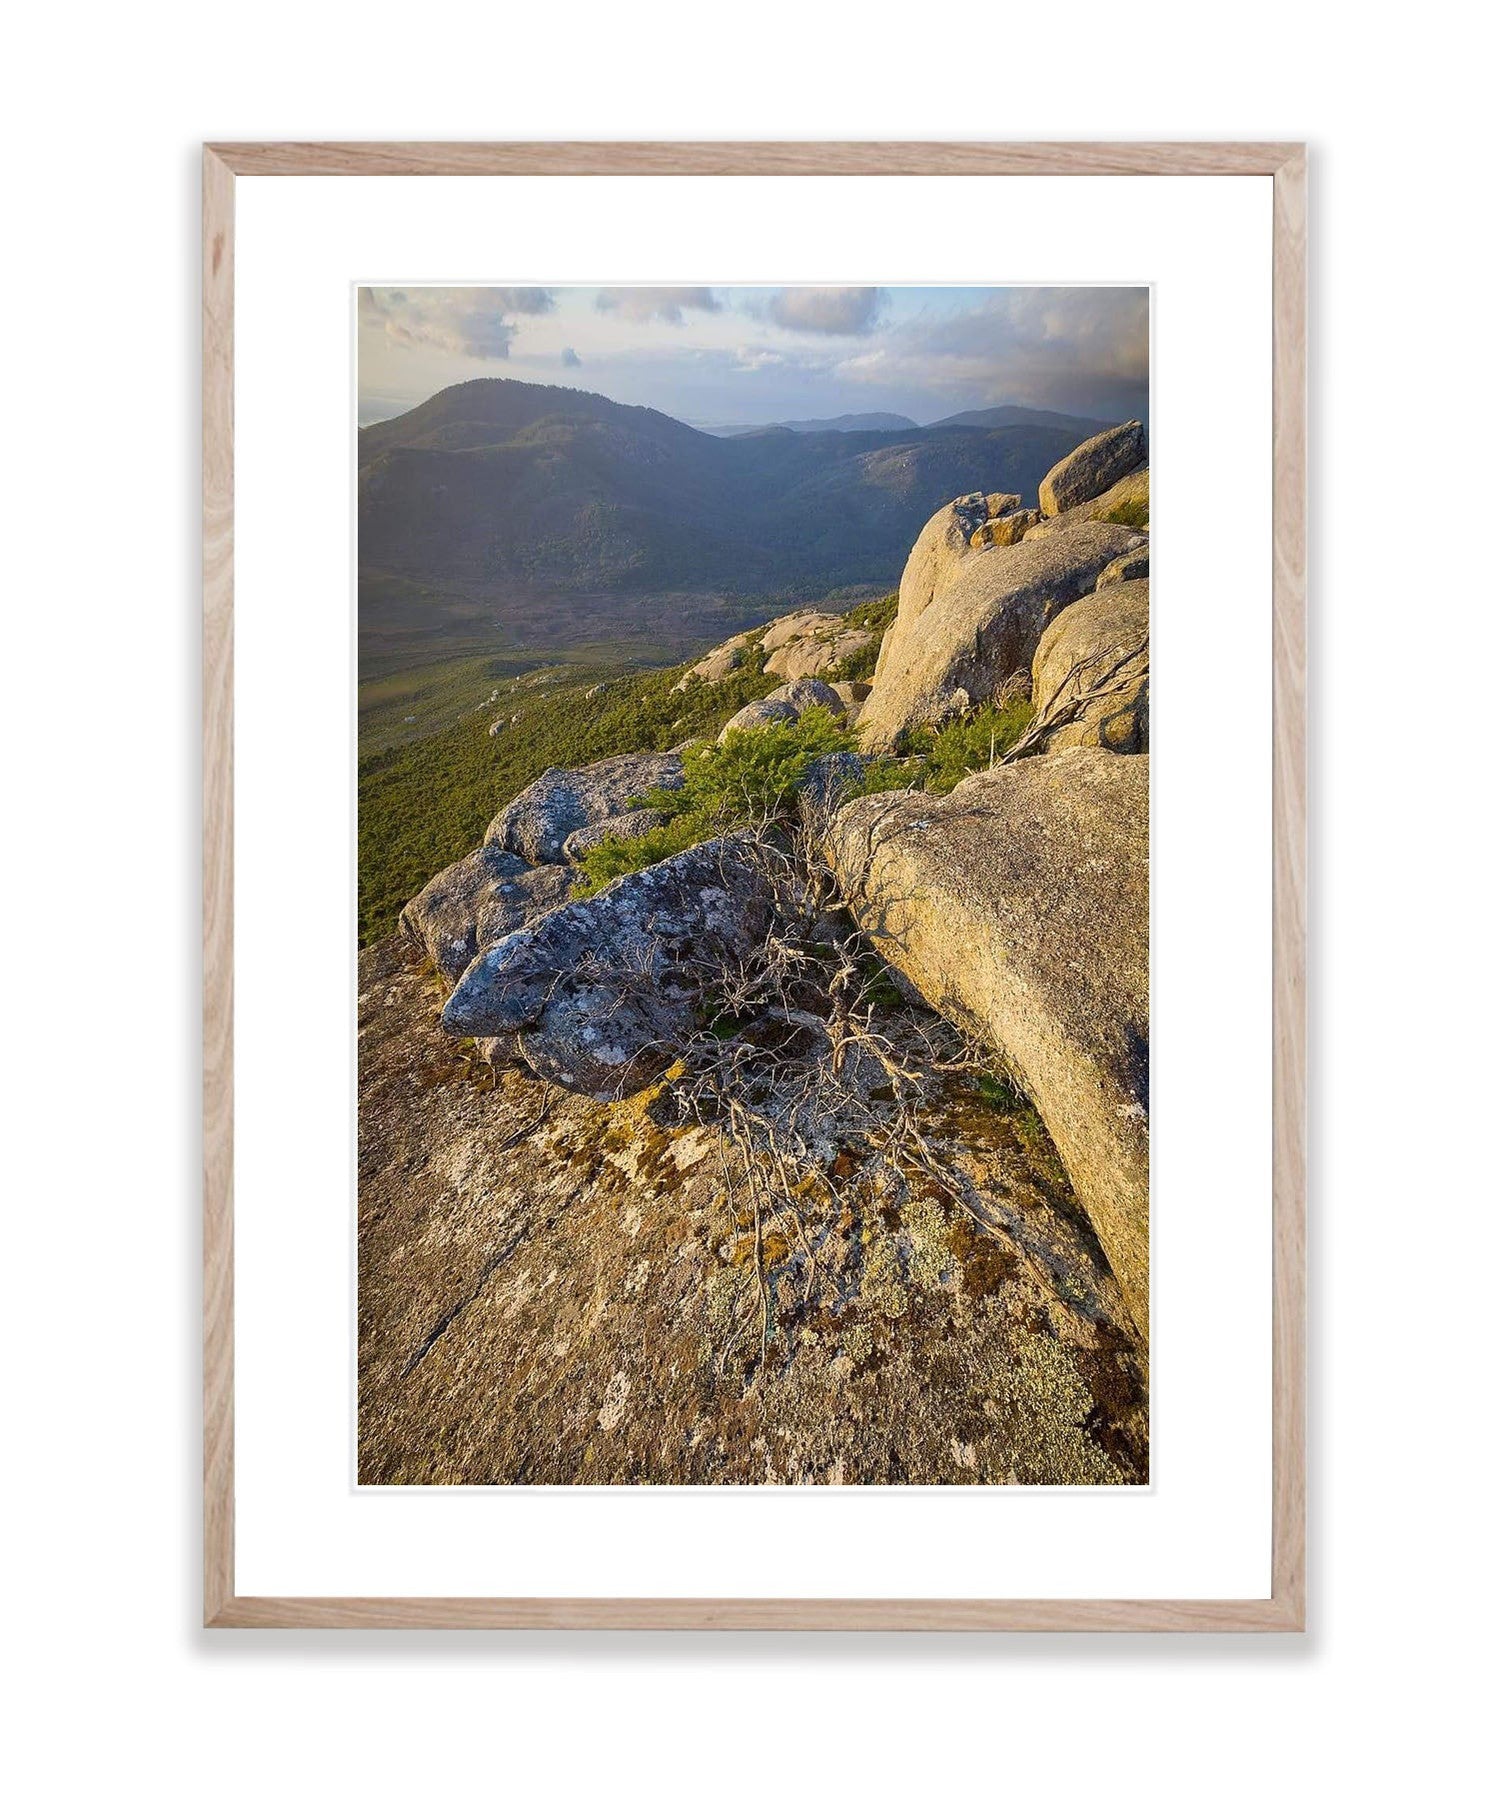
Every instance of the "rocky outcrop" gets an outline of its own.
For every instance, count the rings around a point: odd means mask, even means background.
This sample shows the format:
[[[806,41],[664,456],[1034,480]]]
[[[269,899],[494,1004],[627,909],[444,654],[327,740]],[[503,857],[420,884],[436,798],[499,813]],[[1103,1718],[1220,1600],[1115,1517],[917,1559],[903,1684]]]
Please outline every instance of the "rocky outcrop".
[[[1042,480],[1039,491],[1040,510],[1047,519],[1094,499],[1120,479],[1146,461],[1145,429],[1139,420],[1134,420],[1110,429],[1086,441],[1055,465]]]
[[[1032,683],[1038,723],[1056,715],[1060,722],[1044,736],[1047,752],[1078,746],[1097,746],[1120,753],[1141,753],[1149,748],[1149,580],[1127,580],[1100,586],[1095,593],[1062,610],[1043,635],[1033,662]]]
[[[971,776],[947,796],[876,795],[851,802],[833,820],[828,855],[851,909],[879,952],[943,1014],[966,1023],[999,1049],[1035,1102],[1125,1295],[1142,1340],[1148,1330],[1148,1043],[1149,1039],[1148,758],[1079,747]]]
[[[563,868],[532,868],[520,858],[490,843],[438,873],[404,908],[399,919],[404,934],[428,957],[448,987],[457,982],[480,948],[538,918],[567,899],[574,878]]]
[[[611,1100],[636,1092],[674,1061],[679,1046],[700,1027],[699,1013],[706,996],[723,985],[727,970],[761,944],[772,917],[772,900],[761,862],[745,839],[715,839],[615,881],[598,896],[554,910],[534,928],[513,933],[473,960],[441,1014],[445,1031],[460,1037],[515,1037],[518,1052],[535,1072],[572,1090]]]
[[[860,742],[868,749],[890,749],[913,727],[938,724],[993,696],[1013,672],[1028,668],[1043,631],[1060,609],[1092,590],[1102,569],[1144,540],[1124,527],[1088,523],[1036,542],[1033,532],[1017,545],[972,549],[956,502],[935,517],[919,539],[902,581],[899,614],[885,638],[872,692],[860,716]]]
[[[1038,539],[1096,520],[1116,521],[1122,509],[1128,508],[1128,516],[1135,517],[1148,512],[1150,495],[1149,469],[1141,467],[1123,478],[1094,499],[1051,518],[1041,520],[1026,533],[1029,538]],[[1149,526],[1142,524],[1137,528],[1145,533]]]
[[[743,707],[722,728],[717,741],[722,744],[731,732],[752,729],[758,726],[776,722],[792,722],[814,707],[822,707],[834,717],[840,717],[845,709],[844,702],[832,686],[814,678],[785,684],[764,697]]]
[[[577,769],[549,769],[508,804],[489,825],[485,841],[534,863],[559,863],[565,859],[565,845],[573,833],[589,825],[625,815],[654,788],[675,789],[683,783],[682,761],[675,752],[642,752],[617,756]]]
[[[782,646],[767,656],[764,666],[767,674],[780,676],[787,680],[798,680],[820,676],[872,642],[872,634],[866,630],[840,626],[841,628],[827,636],[802,636]]]

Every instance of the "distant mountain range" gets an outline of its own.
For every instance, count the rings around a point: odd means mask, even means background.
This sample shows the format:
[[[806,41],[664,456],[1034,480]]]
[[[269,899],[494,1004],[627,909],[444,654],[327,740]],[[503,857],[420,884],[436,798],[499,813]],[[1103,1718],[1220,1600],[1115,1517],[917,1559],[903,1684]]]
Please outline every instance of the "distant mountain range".
[[[814,433],[828,431],[908,430],[916,428],[916,422],[905,415],[888,412],[866,412],[862,413],[846,413],[833,418],[780,421],[770,425],[753,427],[736,426],[709,428],[712,435],[729,437],[749,435],[765,431],[788,431],[800,433]]]
[[[981,489],[1018,492],[1032,504],[1040,480],[1056,461],[1102,427],[1100,422],[1006,406],[921,428],[906,420],[885,430],[826,420],[725,438],[702,432],[651,408],[621,405],[594,393],[493,378],[449,387],[403,415],[364,427],[358,435],[361,632],[436,644],[450,620],[474,631],[498,618],[532,620],[531,642],[578,643],[671,630],[674,646],[692,640],[693,610],[667,607],[661,596],[717,596],[700,629],[718,629],[724,600],[817,598],[844,585],[895,584],[917,530],[939,505],[958,494]]]

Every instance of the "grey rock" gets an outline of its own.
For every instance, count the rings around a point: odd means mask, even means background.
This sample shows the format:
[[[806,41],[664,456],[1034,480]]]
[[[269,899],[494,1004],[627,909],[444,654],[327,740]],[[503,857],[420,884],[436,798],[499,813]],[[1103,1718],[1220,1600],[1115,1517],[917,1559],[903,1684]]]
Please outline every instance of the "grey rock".
[[[625,815],[634,802],[656,788],[674,789],[682,784],[682,759],[674,753],[640,752],[614,757],[577,769],[549,769],[520,794],[490,823],[485,840],[535,863],[556,863],[564,860],[566,842],[574,832],[605,819]]]
[[[772,917],[771,890],[748,839],[731,837],[696,846],[647,869],[621,877],[598,895],[554,910],[534,928],[511,934],[472,961],[441,1014],[444,1029],[458,1036],[513,1038],[519,1053],[534,1072],[572,1090],[610,1101],[640,1090],[666,1069],[699,1026],[700,1004],[723,983],[725,973],[762,943]]]
[[[814,707],[821,706],[836,718],[845,712],[845,704],[834,688],[819,680],[806,679],[785,684],[763,698],[746,705],[727,722],[719,734],[718,741],[721,745],[732,731],[752,729],[758,726],[780,721],[792,722]]]
[[[456,983],[479,949],[520,925],[530,922],[567,898],[573,877],[562,869],[533,869],[520,858],[489,843],[434,876],[403,909],[399,919],[403,933],[428,956],[447,986]]]
[[[1048,518],[1092,499],[1147,459],[1144,427],[1140,421],[1133,420],[1107,430],[1081,444],[1049,471],[1040,484],[1039,497],[1041,513]]]
[[[648,807],[641,807],[583,827],[571,834],[563,846],[564,854],[569,862],[578,864],[589,851],[610,840],[635,840],[648,834],[663,823],[661,815]]]
[[[861,780],[869,759],[856,751],[837,751],[820,757],[807,769],[797,793],[797,807],[801,823],[820,832],[847,799],[849,790]]]
[[[1148,1331],[1149,758],[1076,748],[972,775],[947,796],[881,794],[853,801],[837,814],[828,841],[828,857],[851,909],[881,955],[946,1016],[998,1048],[1036,1105],[1121,1287],[1142,1340]]]
[[[901,606],[887,636],[872,692],[859,717],[861,745],[867,749],[890,749],[912,727],[938,724],[995,695],[1010,675],[1029,666],[1043,630],[1061,609],[1092,590],[1101,571],[1118,556],[1140,545],[1142,537],[1126,528],[1090,522],[1037,542],[1031,534],[1019,545],[972,549],[965,539],[957,548],[944,541],[939,555],[919,539],[911,561],[923,563],[910,587],[914,610],[907,612],[908,580],[903,577]]]

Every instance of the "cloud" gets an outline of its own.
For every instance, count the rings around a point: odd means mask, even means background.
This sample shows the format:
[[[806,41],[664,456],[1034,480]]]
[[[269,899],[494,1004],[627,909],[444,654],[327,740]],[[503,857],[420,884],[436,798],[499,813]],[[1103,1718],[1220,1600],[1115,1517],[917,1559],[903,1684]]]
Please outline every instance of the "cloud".
[[[642,323],[654,320],[674,325],[684,324],[683,309],[715,314],[722,306],[709,287],[664,288],[634,287],[630,288],[605,288],[598,291],[595,304],[600,312],[612,312],[631,322]]]
[[[922,315],[885,334],[878,346],[842,361],[838,372],[852,380],[884,386],[910,384],[961,396],[968,405],[1009,402],[1115,416],[1138,412],[1149,403],[1149,295],[1143,287],[992,290],[968,310],[936,317]]]
[[[873,287],[807,287],[779,289],[764,304],[764,316],[782,329],[833,335],[864,335],[873,330],[882,316],[885,299],[883,290]]]
[[[511,315],[537,315],[552,311],[556,303],[552,291],[544,288],[394,289],[365,288],[360,291],[361,324],[382,332],[389,343],[406,348],[425,347],[480,360],[506,359],[519,329]]]
[[[583,360],[572,346],[564,346],[560,353],[560,359],[563,367],[574,368],[581,366]]]

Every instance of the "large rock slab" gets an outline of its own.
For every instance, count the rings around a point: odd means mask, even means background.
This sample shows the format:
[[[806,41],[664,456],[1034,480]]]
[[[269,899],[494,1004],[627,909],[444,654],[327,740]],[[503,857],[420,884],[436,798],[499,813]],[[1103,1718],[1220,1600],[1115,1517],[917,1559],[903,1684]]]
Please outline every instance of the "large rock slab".
[[[559,863],[565,860],[565,844],[575,831],[606,819],[621,816],[654,788],[679,788],[683,778],[681,757],[674,752],[639,752],[606,759],[577,769],[549,769],[506,806],[489,825],[485,841],[522,857],[530,863]]]
[[[537,1074],[576,1092],[611,1101],[638,1091],[660,1075],[700,1026],[702,1004],[763,941],[773,914],[771,890],[752,845],[743,838],[723,838],[686,850],[648,869],[620,877],[596,897],[562,906],[531,929],[511,934],[474,959],[443,1009],[442,1026],[453,1036],[505,1039]]]
[[[528,924],[567,899],[575,877],[562,868],[533,868],[520,858],[492,844],[487,844],[441,871],[403,908],[399,921],[404,935],[427,955],[448,987],[456,983],[479,950],[511,931]]]
[[[893,749],[907,729],[940,723],[995,695],[1013,672],[1028,670],[1043,630],[1063,607],[1091,591],[1104,567],[1145,540],[1125,527],[1088,523],[1044,539],[1002,547],[972,548],[966,538],[954,548],[951,525],[943,527],[939,548],[919,537],[907,569],[913,608],[907,609],[908,580],[903,578],[898,616],[887,634],[871,694],[859,717],[861,744],[869,750]]]
[[[1095,745],[1120,753],[1141,753],[1149,748],[1149,580],[1128,580],[1108,584],[1063,610],[1048,627],[1038,647],[1032,669],[1033,698],[1039,722],[1055,714],[1060,722],[1044,736],[1047,752],[1079,745]]]
[[[785,684],[764,697],[743,707],[722,728],[717,741],[722,744],[733,731],[746,730],[777,722],[793,722],[808,710],[820,706],[837,718],[846,710],[843,700],[832,686],[815,679],[805,679]]]
[[[1095,498],[1123,476],[1148,459],[1143,423],[1133,420],[1107,430],[1081,444],[1049,471],[1040,484],[1039,499],[1041,513],[1048,518]]]
[[[853,801],[837,814],[827,839],[830,862],[855,917],[885,959],[942,1013],[996,1045],[1032,1096],[1143,1335],[1148,1331],[1149,758],[1077,748],[972,775],[947,796],[877,795]]]
[[[882,1013],[882,1030],[902,1064],[923,1075],[926,1138],[944,1181],[939,1188],[903,1154],[885,1069],[821,1045],[808,1073],[835,1102],[828,1127],[789,1171],[801,1227],[765,1216],[756,1255],[754,1207],[735,1145],[709,1127],[662,1119],[645,1095],[608,1108],[509,1068],[481,1076],[435,1022],[428,979],[394,939],[359,957],[358,1477],[367,1485],[570,1485],[961,1484],[1082,1485],[1146,1481],[1144,1371],[1113,1282],[1095,1264],[1046,1144],[922,1061],[930,1052],[900,1010]]]

